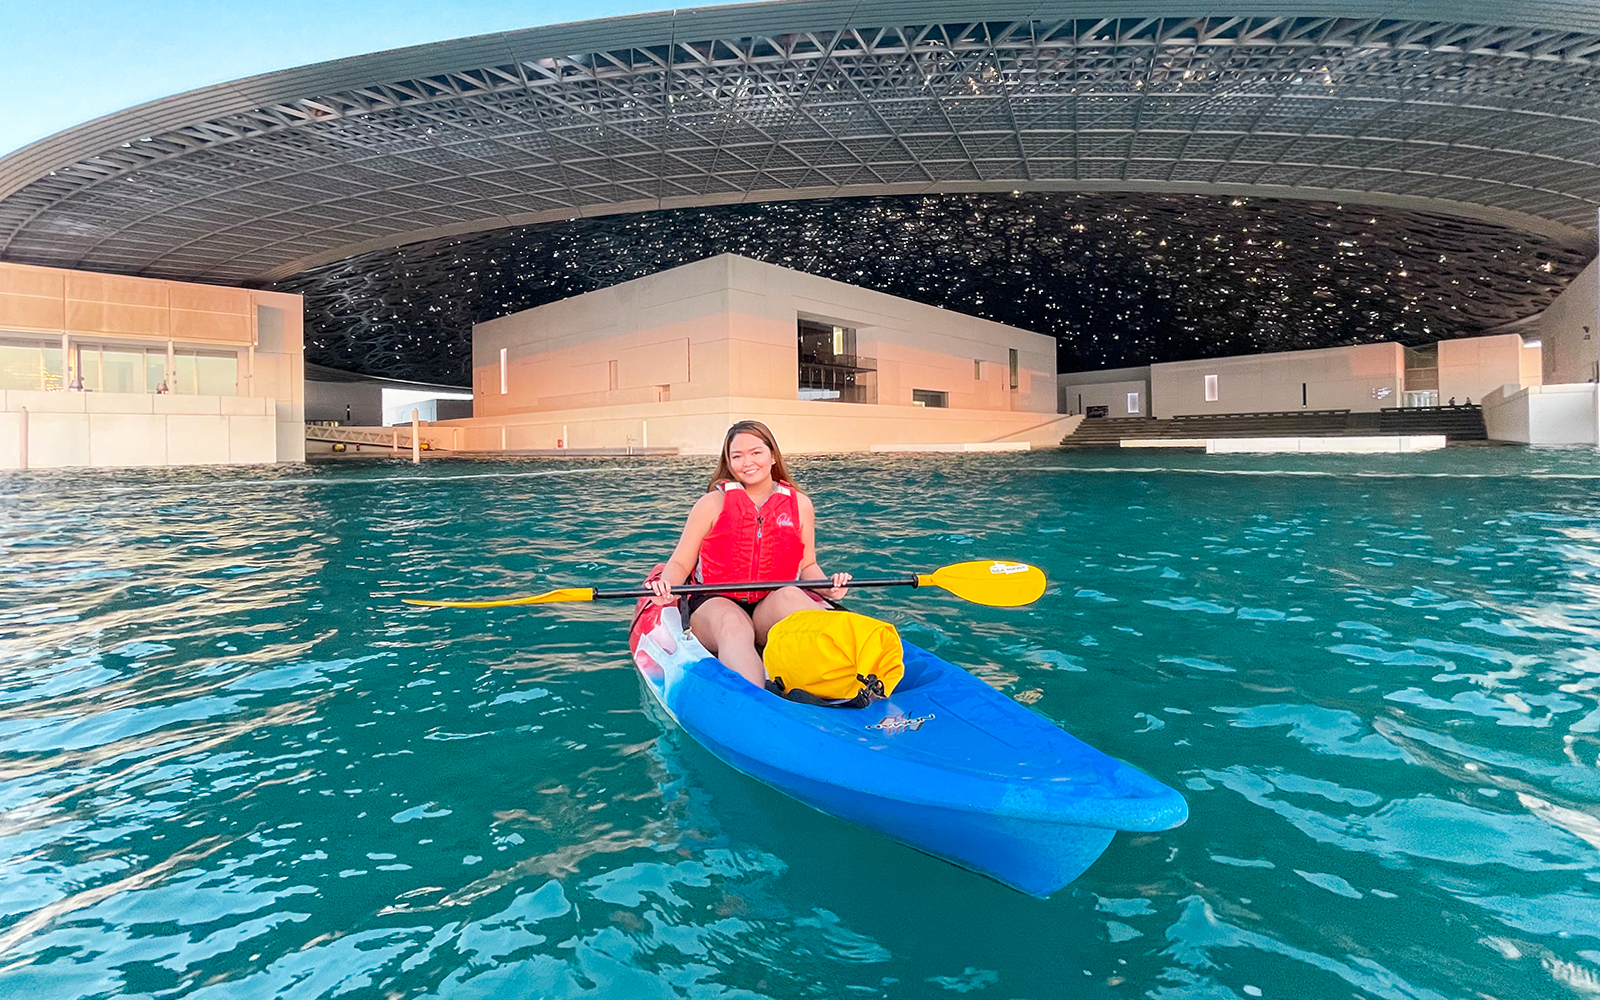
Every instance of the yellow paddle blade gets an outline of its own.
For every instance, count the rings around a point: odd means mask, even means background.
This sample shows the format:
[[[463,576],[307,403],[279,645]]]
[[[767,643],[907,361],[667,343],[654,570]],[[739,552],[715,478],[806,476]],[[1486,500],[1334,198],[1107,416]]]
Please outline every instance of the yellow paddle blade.
[[[456,601],[403,599],[405,604],[427,607],[476,608],[489,608],[565,602],[584,602],[593,601],[594,588],[568,588],[549,591],[544,593],[509,599],[486,601]]]
[[[948,565],[918,578],[918,586],[938,586],[966,600],[987,606],[1012,607],[1034,603],[1043,593],[1047,584],[1045,574],[1039,568],[1023,563],[985,560]]]

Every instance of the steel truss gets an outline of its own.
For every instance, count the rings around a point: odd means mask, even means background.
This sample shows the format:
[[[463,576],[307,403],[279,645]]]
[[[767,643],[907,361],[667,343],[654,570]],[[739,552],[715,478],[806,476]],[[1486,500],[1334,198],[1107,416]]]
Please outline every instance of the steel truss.
[[[270,280],[359,253],[440,236],[599,214],[822,196],[1066,190],[1188,192],[1346,200],[1491,221],[1579,246],[1600,205],[1600,18],[1574,15],[1516,26],[1486,15],[1509,5],[1461,2],[1481,23],[1329,16],[1082,16],[1082,2],[1017,6],[1029,16],[970,19],[971,6],[952,3],[845,5],[822,1],[658,15],[448,43],[292,71],[166,100],[76,129],[0,160],[0,257],[10,260],[227,283]]]

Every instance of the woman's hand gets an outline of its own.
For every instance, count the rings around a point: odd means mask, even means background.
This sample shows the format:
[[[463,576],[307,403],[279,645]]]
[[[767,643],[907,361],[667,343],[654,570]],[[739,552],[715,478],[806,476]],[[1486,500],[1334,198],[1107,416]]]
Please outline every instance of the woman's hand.
[[[834,601],[839,601],[844,599],[848,591],[848,584],[853,576],[847,572],[833,573],[830,579],[833,585],[832,589],[822,591],[823,596]]]
[[[653,595],[651,599],[652,603],[659,607],[665,607],[676,602],[677,598],[672,596],[670,583],[662,577],[646,582],[646,587],[652,591]]]

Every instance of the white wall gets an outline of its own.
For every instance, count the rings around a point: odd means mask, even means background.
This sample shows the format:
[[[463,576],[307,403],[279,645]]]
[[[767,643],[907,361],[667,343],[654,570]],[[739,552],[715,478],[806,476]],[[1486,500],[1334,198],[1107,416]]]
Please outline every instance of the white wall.
[[[26,459],[28,467],[216,464],[297,461],[304,459],[303,300],[299,295],[0,263],[0,331],[75,345],[127,345],[138,349],[170,352],[197,349],[234,355],[237,365],[233,396],[208,396],[172,393],[7,390],[0,395],[0,468]],[[60,373],[64,385],[83,373],[70,368]],[[65,365],[80,365],[84,362],[68,349]]]
[[[1403,348],[1397,343],[1365,345],[1151,365],[1151,390],[1153,415],[1164,419],[1179,415],[1342,409],[1373,412],[1400,404],[1404,367]],[[1204,376],[1218,376],[1218,400],[1208,402],[1204,396]]]
[[[1142,380],[1132,381],[1070,384],[1062,386],[1060,390],[1062,412],[1075,413],[1085,413],[1089,407],[1103,406],[1107,408],[1106,417],[1119,418],[1147,416],[1150,408],[1150,394],[1148,382]],[[1130,410],[1129,403],[1129,394],[1137,394],[1138,406]]]
[[[0,392],[0,467],[31,469],[80,466],[109,467],[270,463],[278,461],[277,400],[257,397],[61,392],[13,390]]]
[[[1596,378],[1600,357],[1597,347],[1600,343],[1600,258],[1590,264],[1540,316],[1536,331],[1543,344],[1543,382],[1547,384],[1587,383]]]
[[[879,405],[911,405],[914,388],[948,393],[950,409],[961,409],[1057,413],[1056,340],[1052,337],[729,254],[733,335],[749,330],[752,339],[770,330],[764,340],[783,353],[775,363],[786,373],[782,390],[774,398],[793,398],[797,381],[796,318],[803,316],[857,329],[859,354],[877,359]],[[1009,388],[1009,350],[1019,352],[1018,389]],[[735,395],[753,395],[736,380],[730,387]],[[744,317],[761,317],[757,323],[747,323]]]
[[[884,446],[1022,442],[1034,447],[1054,447],[1077,427],[1082,417],[1043,413],[985,411],[733,397],[722,397],[515,414],[499,417],[443,421],[427,429],[437,434],[460,432],[460,449],[469,452],[556,449],[558,439],[569,449],[621,449],[627,447],[675,448],[684,455],[716,455],[728,426],[740,419],[757,419],[769,424],[786,454],[830,454],[867,451]]]
[[[351,426],[379,426],[383,421],[382,388],[376,383],[306,381],[305,386],[305,420],[310,421],[334,421]]]
[[[273,399],[275,408],[276,462],[303,462],[305,458],[305,377],[303,351],[303,299],[300,295],[254,290],[248,292],[254,313],[251,345],[246,354],[240,393],[252,397]],[[176,458],[168,464],[186,464]]]
[[[1525,386],[1542,382],[1539,347],[1526,347],[1519,334],[1501,334],[1483,337],[1442,340],[1437,343],[1438,360],[1439,400],[1446,405],[1452,398],[1460,405],[1472,400],[1481,402],[1491,391],[1506,385]]]
[[[1504,388],[1491,391],[1483,400],[1484,419],[1489,439],[1537,445],[1575,445],[1600,443],[1597,433],[1597,385],[1590,383],[1534,386],[1507,393]]]
[[[470,450],[550,448],[558,438],[572,447],[615,447],[642,442],[648,420],[650,445],[677,447],[686,453],[715,453],[729,420],[768,413],[788,427],[785,450],[850,452],[880,445],[994,442],[1018,434],[1059,441],[1054,338],[732,255],[719,256],[474,326],[474,418],[449,423],[472,430],[464,437]],[[859,404],[798,399],[798,318],[855,328],[858,355],[877,359],[877,404]],[[947,408],[913,406],[915,388],[948,394]],[[1018,351],[1018,385],[1011,389],[1009,351]],[[506,352],[506,392],[501,392],[501,350]]]
[[[910,406],[913,388],[949,393],[951,408],[1056,413],[1055,338],[733,255],[721,255],[474,326],[474,387],[477,416],[729,396],[788,399],[798,398],[797,320],[803,317],[857,329],[857,353],[876,359],[879,403]],[[1009,388],[1009,352],[1019,351],[1018,389]],[[507,351],[508,392],[500,393],[500,350]]]
[[[1130,392],[1140,392],[1140,407],[1137,415],[1148,415],[1150,411],[1150,366],[1134,367],[1058,374],[1058,411],[1064,413],[1081,413],[1086,406],[1107,405],[1111,417],[1127,416],[1126,394]]]
[[[715,257],[477,324],[473,328],[474,414],[480,417],[589,407],[648,403],[726,395],[730,372],[728,257]],[[506,351],[506,392],[501,393],[501,350]]]

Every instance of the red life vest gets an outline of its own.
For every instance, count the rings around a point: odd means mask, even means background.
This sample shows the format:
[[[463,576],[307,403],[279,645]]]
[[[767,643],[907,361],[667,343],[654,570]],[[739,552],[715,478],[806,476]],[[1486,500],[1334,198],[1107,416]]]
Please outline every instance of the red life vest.
[[[745,581],[787,581],[797,579],[804,553],[797,492],[790,486],[780,483],[758,509],[740,485],[735,482],[722,484],[723,506],[718,518],[700,546],[696,577],[702,583]],[[757,602],[768,592],[731,592],[721,596],[745,602]]]

